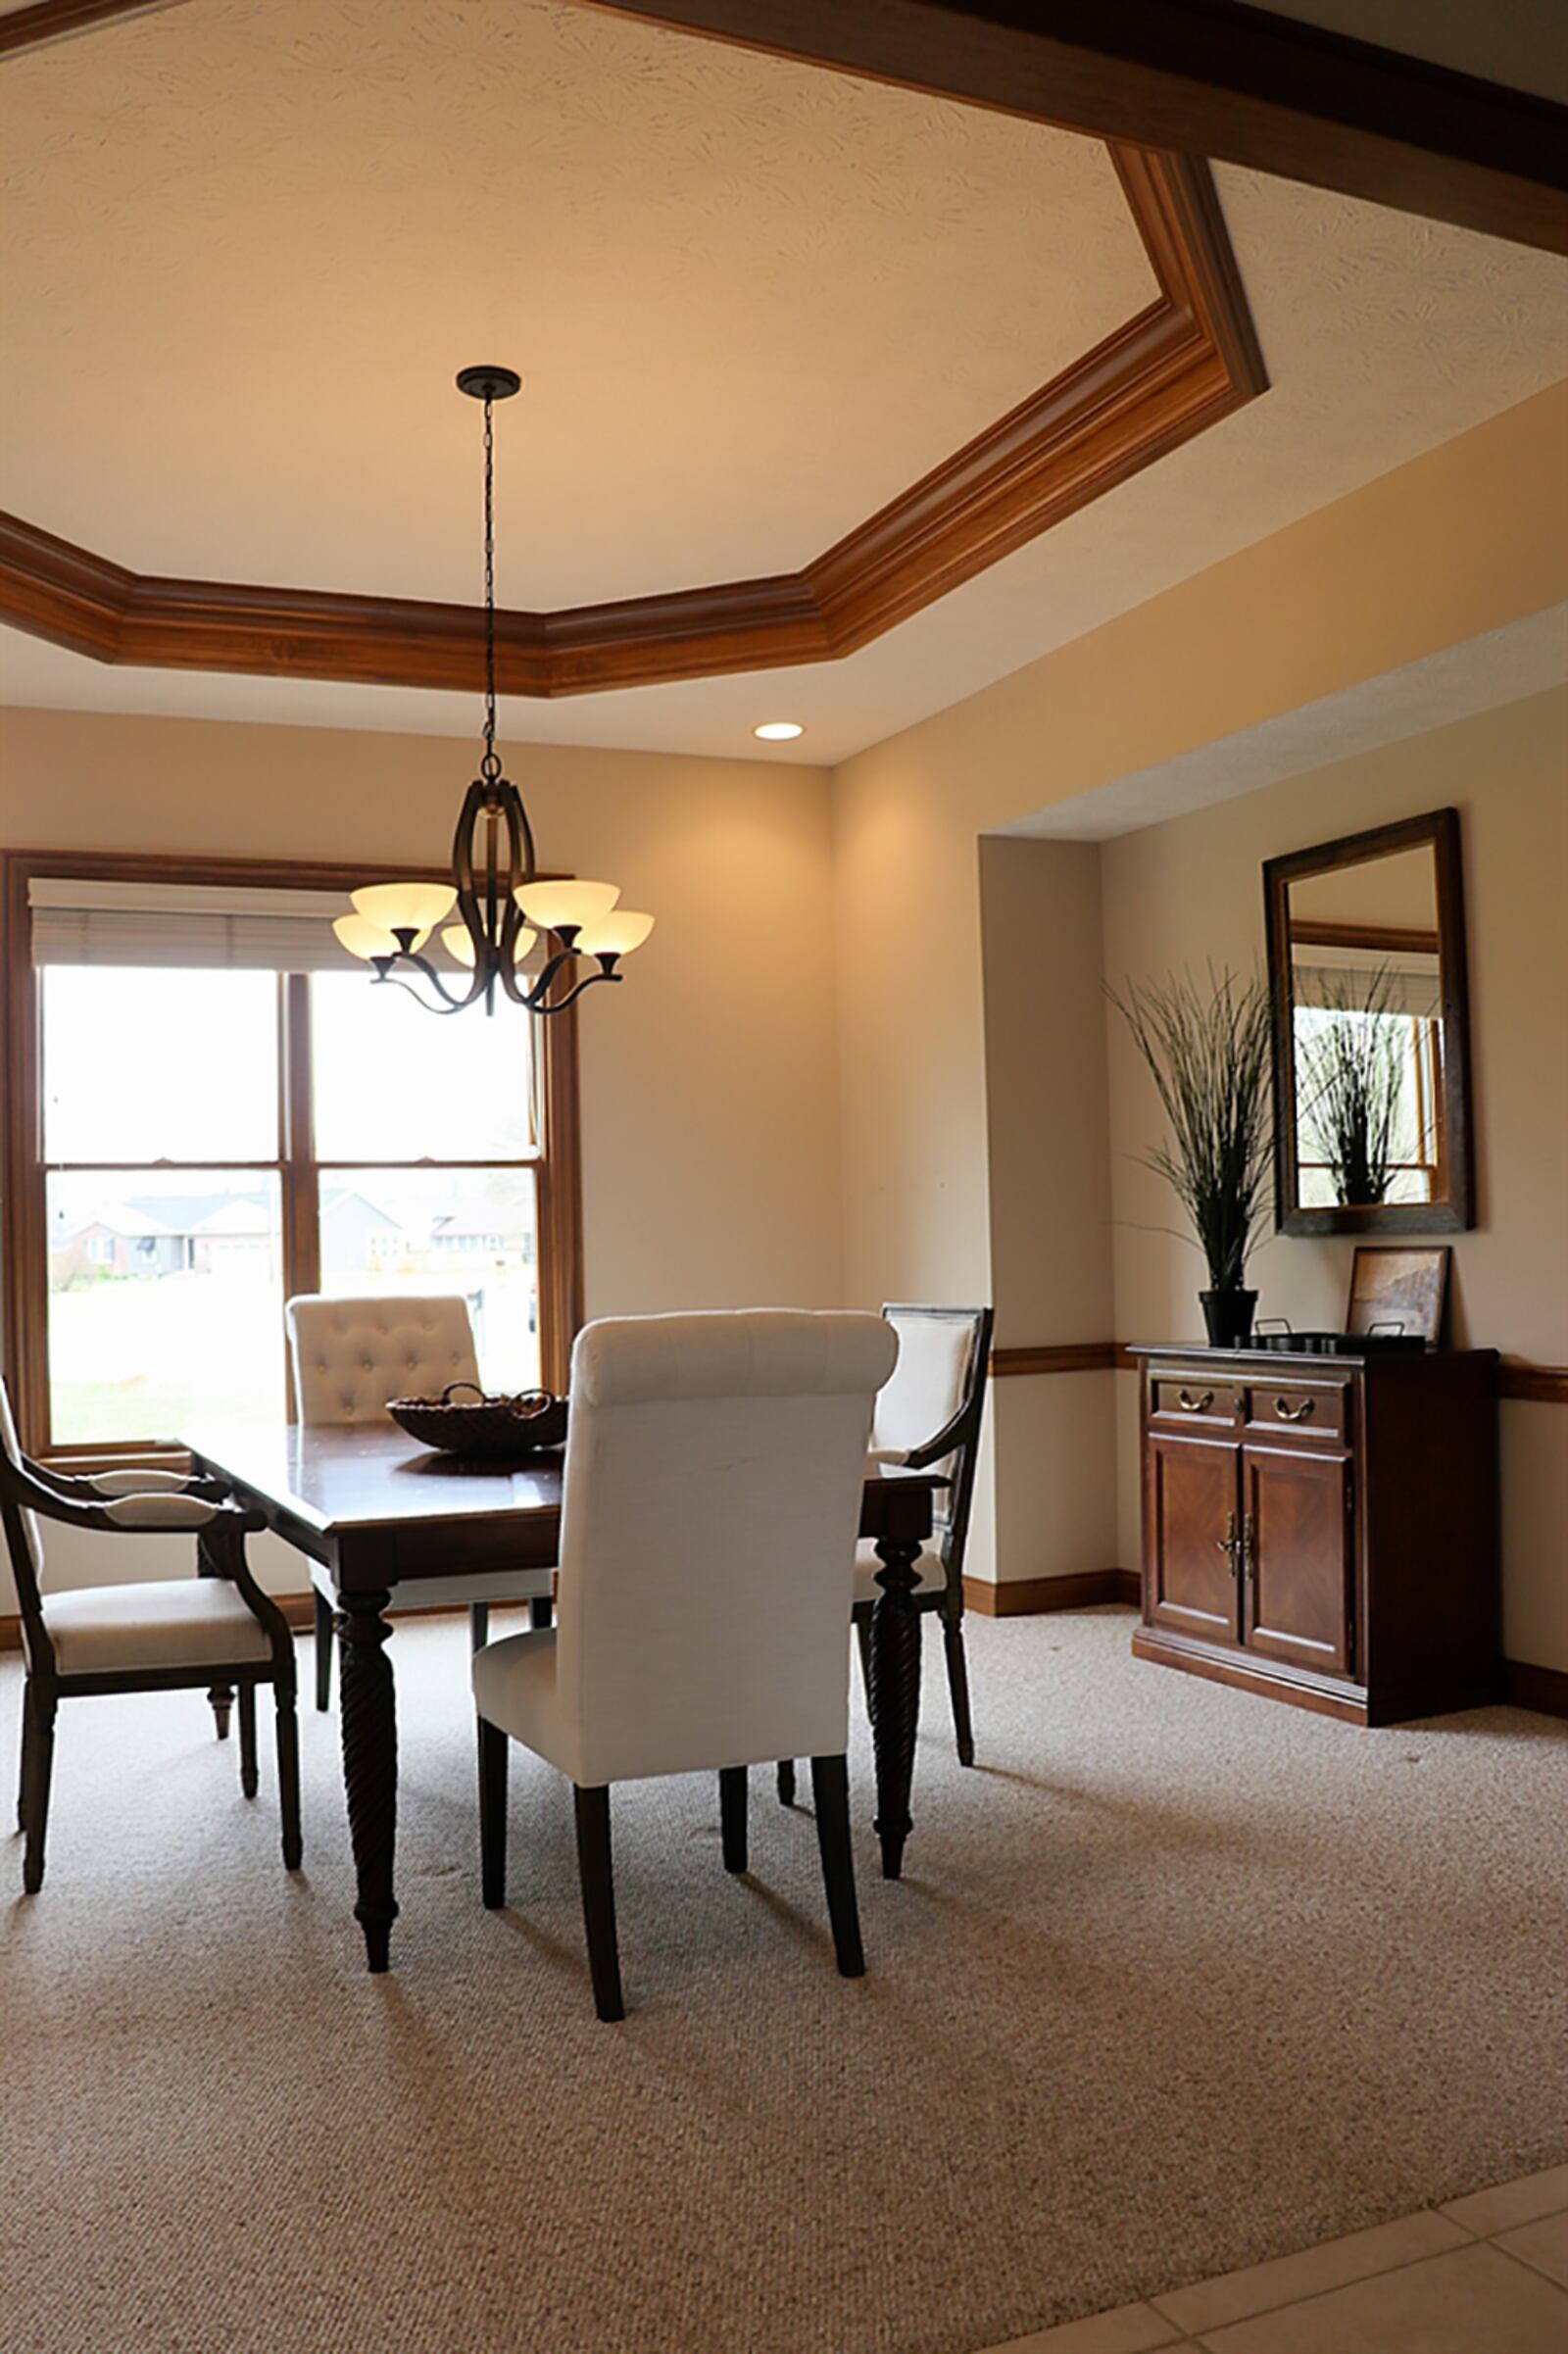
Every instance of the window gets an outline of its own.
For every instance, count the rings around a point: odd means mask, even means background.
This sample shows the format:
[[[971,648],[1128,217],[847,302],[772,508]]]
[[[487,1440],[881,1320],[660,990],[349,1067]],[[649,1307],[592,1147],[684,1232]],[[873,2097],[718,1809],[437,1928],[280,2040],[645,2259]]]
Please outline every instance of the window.
[[[151,1447],[205,1420],[279,1413],[287,1400],[283,1302],[292,1293],[462,1292],[470,1306],[482,1375],[490,1388],[564,1387],[578,1299],[574,1042],[570,1014],[539,1025],[510,1006],[439,1018],[344,957],[329,929],[356,876],[273,868],[168,875],[150,861],[56,858],[15,853],[7,859],[10,925],[6,1145],[7,1360],[27,1445],[83,1455]]]

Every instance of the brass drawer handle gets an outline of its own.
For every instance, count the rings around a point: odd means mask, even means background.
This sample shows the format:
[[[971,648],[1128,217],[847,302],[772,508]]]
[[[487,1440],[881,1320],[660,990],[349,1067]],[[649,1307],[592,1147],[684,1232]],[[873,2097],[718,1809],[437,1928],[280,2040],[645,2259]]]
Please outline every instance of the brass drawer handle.
[[[1315,1400],[1308,1397],[1293,1408],[1284,1398],[1276,1398],[1274,1403],[1277,1416],[1290,1423],[1299,1423],[1308,1418],[1314,1410]]]
[[[1179,1403],[1186,1410],[1192,1412],[1204,1412],[1212,1402],[1214,1393],[1210,1390],[1206,1390],[1195,1399],[1184,1386],[1178,1393]]]

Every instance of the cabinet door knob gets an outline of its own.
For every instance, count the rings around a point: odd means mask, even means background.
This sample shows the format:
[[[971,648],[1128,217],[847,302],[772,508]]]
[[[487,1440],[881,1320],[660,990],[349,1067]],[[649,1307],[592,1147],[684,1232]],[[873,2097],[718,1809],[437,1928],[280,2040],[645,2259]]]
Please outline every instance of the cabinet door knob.
[[[1240,1551],[1242,1566],[1248,1580],[1255,1587],[1257,1569],[1255,1525],[1252,1515],[1249,1513],[1243,1516],[1240,1544]]]
[[[1227,1514],[1225,1537],[1214,1541],[1215,1545],[1225,1556],[1229,1573],[1234,1580],[1239,1574],[1237,1515],[1232,1511]]]
[[[1292,1406],[1284,1397],[1277,1397],[1274,1401],[1276,1414],[1281,1419],[1291,1423],[1299,1423],[1310,1417],[1314,1409],[1315,1400],[1309,1397]]]
[[[1196,1399],[1184,1386],[1178,1393],[1179,1403],[1186,1410],[1193,1412],[1203,1412],[1213,1402],[1213,1390],[1204,1390]]]

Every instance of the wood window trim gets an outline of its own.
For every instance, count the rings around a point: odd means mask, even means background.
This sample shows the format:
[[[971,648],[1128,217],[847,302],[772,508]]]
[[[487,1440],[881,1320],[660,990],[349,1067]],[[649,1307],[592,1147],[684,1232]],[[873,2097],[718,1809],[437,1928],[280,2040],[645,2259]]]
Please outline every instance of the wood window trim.
[[[17,849],[0,852],[0,1245],[3,1262],[4,1365],[24,1447],[47,1460],[159,1460],[164,1451],[143,1442],[74,1443],[56,1447],[48,1440],[48,1255],[40,1121],[38,991],[31,952],[30,881],[44,875],[65,879],[347,892],[364,882],[363,867],[338,862]],[[540,1154],[536,1167],[541,1380],[559,1395],[566,1388],[571,1344],[584,1318],[577,1024],[574,1007],[537,1025]],[[315,1169],[309,1146],[310,1104],[298,1081],[309,1003],[301,976],[289,976],[282,992],[283,1148],[304,1147],[303,1166]],[[285,1261],[297,1289],[316,1288],[300,1278],[319,1272],[314,1236],[299,1232],[301,1188],[283,1185]],[[377,874],[388,880],[442,880],[429,866],[382,865]]]

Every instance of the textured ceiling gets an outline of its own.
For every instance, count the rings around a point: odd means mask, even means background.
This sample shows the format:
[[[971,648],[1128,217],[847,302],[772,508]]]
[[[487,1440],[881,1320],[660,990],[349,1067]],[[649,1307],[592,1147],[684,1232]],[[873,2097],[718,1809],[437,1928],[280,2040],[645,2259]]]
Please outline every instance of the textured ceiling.
[[[754,720],[794,715],[808,734],[768,757],[832,761],[899,730],[1536,392],[1568,370],[1568,267],[1560,260],[1250,172],[1220,167],[1215,176],[1273,381],[1270,393],[853,658],[804,669],[506,707],[511,737],[724,754],[751,752]],[[146,361],[138,417],[122,426],[114,383],[62,384],[58,360],[92,357],[66,302],[57,304],[48,416],[55,455],[18,444],[5,466],[50,465],[61,493],[0,500],[141,567],[193,560],[125,543],[105,500],[139,497],[135,481],[83,490],[70,440],[90,441],[74,403],[105,430],[140,432],[179,493],[167,532],[209,531],[225,575],[303,579],[295,563],[240,564],[229,523],[274,533],[283,552],[318,527],[335,559],[321,585],[401,587],[435,596],[472,593],[473,450],[441,349],[418,374],[424,420],[379,461],[370,524],[399,556],[396,572],[375,580],[350,560],[366,494],[357,473],[381,389],[367,379],[364,416],[335,408],[328,371],[312,363],[281,403],[274,445],[286,455],[299,435],[306,491],[258,518],[240,467],[188,491],[182,473],[190,416],[243,397],[242,375],[216,338],[195,398],[169,362]],[[627,433],[624,479],[671,499],[664,545],[645,551],[611,534],[602,552],[549,541],[534,520],[545,490],[568,521],[592,487],[561,455],[554,484],[541,480],[536,445],[558,321],[542,309],[521,345],[480,324],[467,334],[531,370],[530,390],[508,417],[503,593],[526,603],[545,553],[595,568],[595,594],[699,578],[701,535],[730,527],[699,466],[672,479],[646,432]],[[923,123],[906,204],[879,219],[888,269],[904,282],[931,246],[923,206],[947,185],[931,159],[968,150],[964,130],[1018,142],[996,168],[1006,200],[1034,143],[1079,157],[1081,142],[591,16],[509,9],[508,19],[567,40],[636,36],[635,90],[718,88],[711,76],[732,69],[823,86],[805,114]],[[471,734],[472,700],[461,695],[109,668],[0,631],[0,695],[17,702]],[[24,74],[57,140],[69,134],[42,70],[235,14],[226,0],[191,0],[184,10],[73,43],[0,74],[0,105]],[[789,472],[757,492],[791,513],[842,462],[841,415],[825,399],[794,407]],[[28,242],[46,226],[62,279],[106,228],[78,203],[76,177],[48,172],[27,190]],[[721,405],[785,365],[820,368],[837,355],[798,353],[782,327],[766,349],[722,363]],[[669,177],[673,205],[688,173],[702,185],[711,141],[742,171],[749,140],[690,108],[690,157]],[[480,14],[438,3],[412,11],[360,9],[371,46],[383,20],[440,25],[471,61]],[[414,217],[424,185],[424,82],[403,88],[405,210]],[[286,357],[295,331],[282,255],[270,303],[240,288],[255,319],[245,328]],[[777,143],[766,147],[792,239],[808,239],[821,198],[808,173],[790,180]],[[916,407],[932,371],[904,338],[893,361],[876,352],[856,362],[881,383],[889,366]],[[294,117],[281,114],[256,145],[267,180],[290,184]],[[442,286],[435,255],[427,253],[404,291],[411,338]],[[247,12],[246,55],[258,74],[274,25],[294,7]],[[627,74],[607,65],[590,77],[581,103],[623,109]],[[1006,317],[968,330],[990,367],[1019,326]],[[169,159],[135,139],[130,164],[156,190],[167,186]],[[237,84],[220,89],[212,108],[216,143],[235,120]],[[1072,273],[1087,249],[1074,214],[1054,266]],[[183,198],[206,243],[220,241],[198,182]],[[991,295],[989,246],[969,263],[982,320]],[[549,150],[566,172],[585,142],[575,123]],[[615,383],[668,358],[625,347]],[[832,201],[860,178],[854,150],[843,151]],[[140,296],[127,251],[121,304],[133,320]],[[154,77],[185,80],[181,39]],[[839,363],[845,410],[859,396],[859,374]],[[620,567],[657,554],[656,580]],[[93,136],[119,147],[112,111]],[[538,602],[573,593],[552,576]],[[669,213],[646,249],[674,236]]]
[[[552,608],[801,566],[1153,299],[1157,289],[1105,151],[1096,142],[566,7],[459,7],[436,0],[189,0],[189,6],[21,60],[0,74],[0,138],[8,177],[0,259],[6,312],[0,505],[142,570],[448,599],[473,595],[477,414],[451,389],[458,366],[496,358],[524,371],[527,392],[501,419],[503,600]]]

